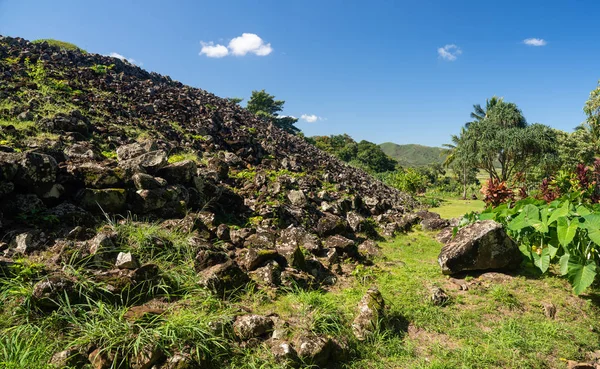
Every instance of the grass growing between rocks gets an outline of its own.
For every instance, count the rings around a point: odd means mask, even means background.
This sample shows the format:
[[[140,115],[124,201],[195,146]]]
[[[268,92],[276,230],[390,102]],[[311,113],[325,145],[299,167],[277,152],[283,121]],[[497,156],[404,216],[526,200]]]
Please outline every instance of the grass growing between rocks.
[[[167,232],[155,225],[125,222],[113,226],[122,240],[146,262],[155,262],[160,268],[168,285],[155,293],[146,305],[164,311],[156,315],[132,317],[122,300],[88,301],[74,303],[64,300],[52,314],[41,314],[29,307],[32,286],[40,271],[36,264],[25,264],[19,270],[19,278],[2,281],[0,285],[0,368],[51,368],[46,364],[53,353],[72,347],[98,346],[105,352],[118,352],[121,358],[136,356],[149,347],[158,347],[168,352],[186,351],[209,368],[284,368],[275,362],[266,344],[238,348],[230,331],[215,329],[211,322],[227,322],[237,315],[246,313],[275,314],[289,325],[284,337],[291,340],[298,335],[309,333],[334,337],[347,347],[347,359],[330,367],[353,368],[567,368],[566,360],[583,360],[586,353],[595,350],[600,344],[600,313],[597,289],[582,297],[572,295],[567,281],[554,275],[540,276],[532,269],[526,268],[512,276],[495,273],[474,274],[455,279],[441,275],[436,259],[441,247],[428,232],[414,232],[380,244],[384,256],[371,267],[359,267],[351,271],[350,264],[342,267],[351,274],[326,291],[310,291],[291,289],[279,292],[249,288],[224,301],[199,288],[191,257],[184,245],[187,234],[177,231]],[[351,324],[357,313],[357,304],[368,288],[374,285],[380,289],[388,307],[384,327],[365,341],[357,341],[352,334]],[[443,307],[430,303],[431,287],[442,287],[451,298]],[[543,305],[552,302],[558,310],[554,319],[545,317]],[[149,245],[161,245],[161,252],[156,252]]]

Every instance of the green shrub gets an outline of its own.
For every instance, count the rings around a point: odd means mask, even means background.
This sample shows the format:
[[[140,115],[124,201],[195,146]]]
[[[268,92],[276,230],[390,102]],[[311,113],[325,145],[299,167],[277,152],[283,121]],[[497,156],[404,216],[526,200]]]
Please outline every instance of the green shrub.
[[[424,192],[428,183],[426,177],[421,174],[417,171],[411,168],[401,169],[391,172],[376,174],[374,176],[386,184],[399,190],[413,194],[421,193]]]

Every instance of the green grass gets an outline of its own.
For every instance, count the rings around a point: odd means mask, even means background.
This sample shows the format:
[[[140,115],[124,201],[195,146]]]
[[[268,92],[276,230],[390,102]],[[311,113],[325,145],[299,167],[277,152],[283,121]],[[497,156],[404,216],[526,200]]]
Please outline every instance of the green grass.
[[[168,158],[168,162],[171,163],[175,163],[187,160],[191,160],[197,162],[198,164],[201,160],[198,155],[197,153],[189,152],[184,152],[180,153],[174,154]]]
[[[63,41],[52,39],[39,39],[37,40],[32,41],[32,43],[41,43],[45,42],[52,46],[56,46],[62,49],[71,50],[78,50],[85,54],[88,52],[71,43]]]
[[[129,304],[136,298],[115,299],[101,282],[93,282],[85,265],[71,264],[63,266],[64,273],[79,281],[78,286],[89,299],[77,302],[61,301],[59,309],[51,314],[41,314],[30,306],[32,285],[46,273],[40,259],[34,263],[22,259],[15,270],[17,277],[0,281],[0,368],[47,368],[47,360],[53,353],[70,348],[96,346],[115,357],[115,366],[151,346],[170,353],[191,348],[193,358],[208,368],[281,368],[264,344],[244,348],[237,346],[229,328],[219,331],[211,329],[210,322],[231,320],[234,316],[251,311],[258,314],[275,314],[290,324],[285,335],[289,340],[307,332],[336,338],[347,345],[347,359],[336,364],[347,369],[382,368],[566,368],[566,360],[582,360],[586,352],[593,351],[600,343],[600,310],[595,302],[598,291],[592,289],[587,296],[577,297],[571,294],[567,281],[554,275],[539,276],[530,268],[522,269],[516,276],[492,277],[469,275],[461,283],[469,283],[469,290],[463,291],[448,277],[442,275],[436,261],[441,246],[427,232],[413,232],[381,244],[384,256],[372,267],[359,266],[327,291],[307,291],[299,289],[260,289],[249,287],[225,301],[199,288],[193,264],[194,252],[187,246],[189,234],[177,230],[167,231],[156,224],[127,219],[120,222],[110,222],[109,226],[118,233],[117,249],[134,252],[142,262],[158,264],[166,284],[150,292],[150,303],[165,309],[164,314],[133,320],[126,316]],[[353,337],[351,325],[357,313],[357,304],[370,286],[377,286],[382,293],[388,308],[380,330],[361,343]],[[435,306],[429,301],[432,287],[442,287],[451,298],[446,306]],[[556,320],[545,318],[542,307],[548,301],[557,306]],[[103,291],[111,298],[98,298],[97,291]]]
[[[443,199],[441,206],[432,208],[429,210],[440,214],[442,218],[449,219],[458,217],[462,217],[464,215],[473,211],[483,211],[485,207],[484,202],[480,200],[473,200],[451,199]]]

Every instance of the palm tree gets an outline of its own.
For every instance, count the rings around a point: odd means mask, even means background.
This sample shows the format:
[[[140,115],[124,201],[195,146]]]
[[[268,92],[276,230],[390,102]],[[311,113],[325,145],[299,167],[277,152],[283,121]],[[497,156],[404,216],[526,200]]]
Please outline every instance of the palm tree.
[[[495,96],[491,98],[486,100],[486,105],[485,109],[479,104],[473,104],[473,111],[470,115],[474,120],[465,124],[465,128],[469,127],[471,123],[476,122],[480,122],[487,117],[488,112],[495,106],[499,103],[503,101],[503,98],[499,98]]]
[[[441,155],[446,155],[443,165],[447,168],[455,162],[460,169],[462,178],[463,190],[463,200],[466,200],[467,192],[468,171],[470,166],[473,164],[471,158],[472,157],[469,153],[466,141],[465,128],[461,128],[461,131],[459,135],[452,135],[451,138],[452,143],[443,145],[445,149],[442,151]]]

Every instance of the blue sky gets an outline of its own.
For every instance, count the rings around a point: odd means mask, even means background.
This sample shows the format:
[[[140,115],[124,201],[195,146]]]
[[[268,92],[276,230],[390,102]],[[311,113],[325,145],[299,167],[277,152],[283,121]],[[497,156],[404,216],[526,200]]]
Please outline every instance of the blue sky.
[[[368,1],[201,1],[115,0],[90,1],[76,0],[0,0],[0,34],[30,39],[53,38],[72,42],[89,51],[102,54],[117,53],[133,60],[144,68],[225,97],[249,97],[252,90],[263,89],[286,101],[284,115],[320,117],[312,124],[302,120],[298,125],[307,135],[348,133],[355,138],[377,142],[416,143],[440,146],[468,120],[472,105],[496,94],[518,104],[529,122],[543,123],[559,129],[570,130],[584,120],[582,106],[600,77],[600,40],[597,19],[600,9],[600,1]],[[526,45],[524,39],[543,39],[542,46]],[[223,45],[216,49],[206,48],[211,56],[199,53],[204,46]],[[455,58],[438,49],[455,44],[447,49]]]

